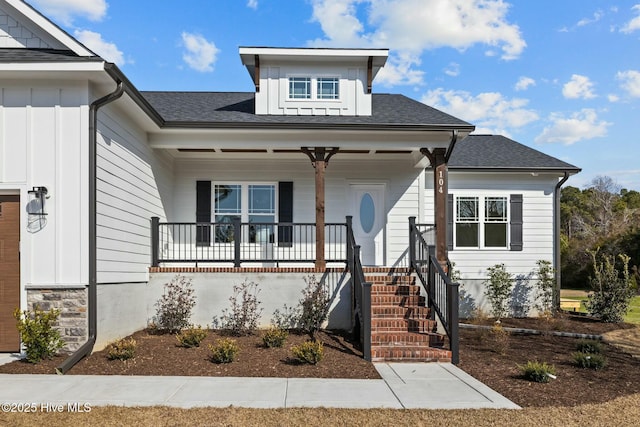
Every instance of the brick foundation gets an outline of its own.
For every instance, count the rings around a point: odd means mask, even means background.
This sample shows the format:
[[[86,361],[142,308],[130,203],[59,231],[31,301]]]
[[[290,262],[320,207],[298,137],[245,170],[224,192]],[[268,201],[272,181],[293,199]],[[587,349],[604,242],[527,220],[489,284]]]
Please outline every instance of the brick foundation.
[[[52,289],[46,288],[32,288],[27,290],[27,304],[29,310],[33,310],[37,304],[41,310],[59,309],[61,313],[58,319],[57,326],[65,343],[63,351],[73,352],[88,340],[88,333],[87,292],[86,288],[56,288]]]

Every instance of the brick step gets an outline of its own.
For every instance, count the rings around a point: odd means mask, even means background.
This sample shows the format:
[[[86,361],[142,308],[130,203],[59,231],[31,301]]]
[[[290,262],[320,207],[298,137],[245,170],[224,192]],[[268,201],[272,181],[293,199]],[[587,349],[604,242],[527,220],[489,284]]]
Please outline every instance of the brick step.
[[[404,295],[399,295],[381,294],[375,295],[371,294],[371,307],[380,306],[394,306],[407,307],[424,306],[426,300],[424,296],[414,295],[402,296]]]
[[[384,318],[389,319],[428,319],[430,314],[430,309],[427,307],[409,306],[411,307],[391,306],[372,306],[371,309],[372,319]]]
[[[420,295],[421,287],[417,285],[402,284],[394,285],[380,284],[376,284],[371,286],[371,295],[379,295],[383,294],[394,295]]]
[[[380,284],[415,284],[416,276],[411,276],[401,275],[397,276],[389,275],[365,275],[365,282],[372,283],[373,285]]]
[[[371,273],[390,275],[406,275],[410,274],[410,269],[407,267],[371,267],[363,266],[363,272],[367,275]]]
[[[401,346],[406,346],[408,345],[415,346],[443,347],[444,343],[444,335],[433,333],[401,332],[371,332],[371,343],[372,349],[377,346],[386,346],[390,345]]]
[[[371,320],[371,327],[372,333],[397,332],[410,332],[431,333],[436,332],[437,326],[437,322],[429,319],[406,319],[384,318],[375,318]]]
[[[376,362],[387,361],[424,362],[451,362],[451,351],[436,348],[416,346],[391,346],[384,346],[372,347],[371,351],[372,361]]]

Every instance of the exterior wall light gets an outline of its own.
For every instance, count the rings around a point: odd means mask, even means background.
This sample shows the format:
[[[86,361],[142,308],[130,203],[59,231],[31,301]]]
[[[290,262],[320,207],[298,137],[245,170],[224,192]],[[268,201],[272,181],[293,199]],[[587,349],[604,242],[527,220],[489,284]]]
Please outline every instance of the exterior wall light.
[[[30,198],[27,209],[30,215],[45,216],[47,215],[45,208],[45,200],[48,193],[47,187],[42,186],[34,187],[28,191]]]

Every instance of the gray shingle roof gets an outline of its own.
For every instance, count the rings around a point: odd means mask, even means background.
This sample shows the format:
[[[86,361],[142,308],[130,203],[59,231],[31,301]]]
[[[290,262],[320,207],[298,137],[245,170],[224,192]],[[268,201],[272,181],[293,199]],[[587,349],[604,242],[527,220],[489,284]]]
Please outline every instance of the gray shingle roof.
[[[275,125],[324,125],[339,126],[343,125],[404,127],[408,126],[457,128],[472,130],[473,125],[402,95],[388,94],[373,94],[371,116],[306,116],[260,115],[254,114],[254,93],[250,92],[140,92],[143,96],[163,118],[168,126],[172,124],[208,123],[219,124],[241,124],[246,126]]]
[[[68,62],[91,61],[103,61],[103,59],[97,56],[85,57],[80,57],[73,52],[68,50],[42,49],[7,48],[0,48],[0,63],[31,62]]]
[[[450,170],[481,170],[485,169],[498,170],[538,170],[581,171],[578,167],[565,162],[519,143],[503,136],[491,135],[470,135],[456,144],[448,163]]]

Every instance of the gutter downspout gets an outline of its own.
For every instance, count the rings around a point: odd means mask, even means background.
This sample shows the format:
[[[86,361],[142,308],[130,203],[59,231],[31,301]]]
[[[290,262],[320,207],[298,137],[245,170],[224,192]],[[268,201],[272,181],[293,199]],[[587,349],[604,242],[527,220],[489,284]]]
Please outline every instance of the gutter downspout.
[[[554,240],[553,244],[554,262],[556,288],[553,294],[553,308],[556,312],[560,307],[561,272],[561,259],[560,240],[561,218],[560,219],[561,212],[560,208],[561,204],[560,202],[561,196],[560,188],[568,179],[570,175],[568,171],[565,170],[563,178],[556,184],[554,191]]]
[[[96,183],[97,161],[97,113],[100,108],[120,98],[124,92],[124,86],[122,80],[116,80],[117,86],[114,92],[96,100],[90,105],[89,114],[89,246],[89,268],[88,301],[87,309],[88,315],[88,340],[77,350],[56,368],[56,374],[63,375],[84,357],[90,354],[96,341],[97,329],[97,262],[96,258],[97,226],[96,221],[97,199]]]

